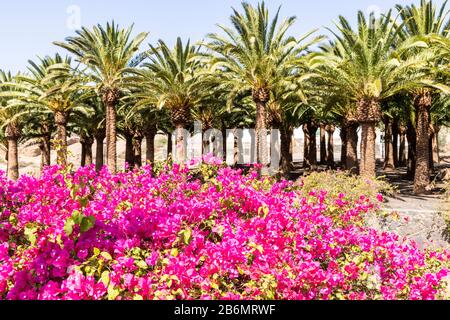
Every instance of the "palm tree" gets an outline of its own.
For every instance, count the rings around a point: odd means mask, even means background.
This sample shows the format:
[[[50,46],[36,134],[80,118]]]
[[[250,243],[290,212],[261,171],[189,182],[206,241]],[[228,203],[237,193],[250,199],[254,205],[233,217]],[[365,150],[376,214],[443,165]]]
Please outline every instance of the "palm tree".
[[[84,27],[77,31],[77,36],[66,38],[66,42],[55,42],[56,45],[66,49],[70,52],[75,55],[78,61],[86,65],[90,69],[89,76],[90,80],[96,83],[96,88],[106,107],[106,126],[107,160],[108,169],[112,172],[116,172],[117,167],[116,132],[116,107],[123,90],[128,84],[127,78],[133,70],[128,67],[130,62],[142,43],[149,33],[140,33],[135,38],[131,38],[133,26],[126,29],[122,29],[113,22],[107,23],[106,28],[100,25],[95,26],[90,30]]]
[[[54,114],[54,119],[56,127],[56,143],[58,144],[57,153],[57,163],[63,166],[67,165],[67,126],[69,122],[71,112],[77,107],[81,107],[84,98],[83,97],[82,85],[84,80],[79,71],[71,67],[71,60],[68,56],[63,60],[58,54],[54,59],[48,57],[42,61],[41,65],[37,65],[30,61],[31,65],[30,71],[34,74],[34,78],[28,78],[23,81],[28,81],[32,86],[34,92],[36,93],[42,90],[39,97],[39,101],[43,102]],[[43,74],[44,78],[40,78]],[[39,84],[36,80],[40,80]]]
[[[450,95],[440,94],[434,101],[433,105],[431,109],[431,114],[432,120],[430,128],[431,134],[432,132],[430,139],[431,143],[430,148],[431,146],[430,166],[435,162],[440,164],[439,145],[439,132],[443,126],[449,126],[450,122]]]
[[[18,147],[19,140],[21,136],[21,131],[22,127],[20,118],[24,116],[23,108],[19,105],[15,104],[13,100],[9,100],[4,98],[0,98],[0,129],[4,134],[4,138],[7,143],[7,174],[9,179],[13,180],[17,180],[19,176]],[[16,81],[14,77],[9,73],[0,70],[0,84],[11,83]],[[2,87],[4,89],[8,88]]]
[[[140,77],[136,79],[135,86],[142,86],[140,92],[136,94],[137,102],[137,106],[155,106],[159,109],[165,108],[169,111],[172,123],[176,130],[176,143],[177,149],[176,160],[182,163],[186,160],[187,152],[183,133],[191,119],[191,112],[193,107],[203,98],[207,88],[202,76],[204,68],[204,64],[200,60],[199,48],[188,41],[184,46],[181,38],[177,38],[175,47],[172,51],[163,40],[159,40],[157,47],[150,45],[149,56],[149,62],[143,64],[143,69],[139,71]]]
[[[341,16],[336,26],[339,33],[332,31],[335,37],[334,50],[317,53],[316,65],[318,74],[323,77],[328,84],[335,87],[338,91],[346,93],[353,103],[352,113],[348,119],[355,121],[361,125],[362,134],[360,174],[369,177],[375,177],[375,150],[376,126],[381,119],[381,102],[386,99],[400,92],[413,88],[436,85],[427,78],[427,62],[433,54],[429,52],[411,56],[403,60],[399,59],[402,53],[423,44],[406,41],[398,45],[397,36],[399,27],[391,21],[391,11],[377,20],[372,12],[367,20],[363,12],[358,12],[358,29],[354,31],[347,20]]]
[[[128,110],[123,110],[126,116],[123,120],[129,122],[135,117],[139,120],[137,124],[140,132],[136,137],[142,134],[145,139],[146,149],[146,163],[154,163],[155,159],[155,138],[159,129],[166,129],[170,136],[172,131],[171,128],[166,128],[168,123],[170,123],[170,116],[165,108],[157,108],[155,104],[157,100],[155,96],[155,92],[148,86],[142,83],[152,78],[147,73],[147,77],[141,75],[148,71],[141,70],[142,73],[136,79],[135,85],[129,89],[123,99],[125,104],[124,107]],[[169,139],[168,144],[171,144]]]
[[[27,108],[27,121],[25,125],[24,130],[25,134],[28,139],[38,139],[41,153],[40,172],[43,172],[44,168],[51,165],[51,147],[52,135],[55,130],[54,117],[53,113],[49,109],[29,107],[31,108]]]
[[[389,172],[394,171],[394,170],[398,164],[398,137],[399,131],[398,123],[401,112],[404,107],[401,103],[403,102],[403,96],[398,95],[387,100],[383,105],[383,114],[382,119],[384,127],[384,136],[385,154],[384,161],[383,170]]]
[[[210,41],[205,45],[212,51],[211,66],[220,73],[221,81],[221,87],[228,92],[228,105],[232,104],[236,96],[243,93],[251,95],[256,108],[257,159],[259,163],[267,163],[267,150],[266,139],[267,131],[266,124],[267,104],[270,99],[271,90],[277,83],[286,81],[285,75],[296,69],[296,63],[301,52],[319,39],[313,40],[302,46],[298,44],[309,37],[314,31],[307,34],[298,41],[293,37],[288,37],[286,34],[295,21],[296,17],[289,17],[278,25],[280,8],[270,22],[268,10],[263,1],[256,8],[244,1],[241,6],[245,12],[241,13],[234,9],[231,18],[233,28],[219,26],[226,35],[208,34]],[[265,167],[264,174],[269,173]]]
[[[96,171],[100,171],[104,165],[104,140],[106,136],[105,127],[105,108],[103,102],[101,98],[97,96],[93,96],[86,99],[84,103],[89,111],[87,115],[85,111],[82,114],[82,119],[84,116],[85,120],[80,119],[80,126],[86,127],[88,129],[84,129],[94,138],[96,146],[95,159],[95,163]],[[87,120],[86,116],[90,117]]]
[[[318,103],[313,89],[316,80],[310,70],[309,66],[310,54],[305,54],[298,57],[296,61],[296,69],[285,69],[284,81],[279,81],[272,86],[270,99],[267,104],[267,123],[270,129],[280,129],[280,140],[281,144],[280,149],[281,153],[280,162],[281,174],[288,176],[293,167],[292,143],[292,139],[294,128],[304,123],[313,108],[308,103],[315,105],[316,111]],[[308,150],[309,144],[313,141],[308,139]],[[308,164],[310,159],[307,159]]]
[[[61,166],[67,164],[67,124],[70,111],[79,103],[80,91],[80,78],[76,71],[70,67],[71,59],[68,57],[63,58],[57,54],[53,57],[39,58],[39,64],[29,60],[30,65],[28,69],[31,75],[20,75],[16,77],[18,81],[3,84],[3,86],[9,87],[10,91],[3,92],[2,95],[14,100],[16,105],[20,105],[24,108],[30,110],[34,108],[38,111],[45,112],[49,110],[53,113],[55,122],[57,129],[58,161]]]
[[[81,167],[88,166],[94,163],[93,154],[93,149],[92,149],[94,142],[97,142],[96,153],[96,158],[95,162],[97,171],[101,170],[103,166],[103,142],[105,134],[104,131],[104,123],[105,121],[103,104],[100,98],[93,96],[85,100],[83,105],[73,110],[71,116],[70,126],[72,127],[72,131],[76,133],[80,138],[81,150]]]
[[[445,37],[449,34],[450,20],[447,19],[449,11],[446,8],[447,0],[438,8],[432,0],[421,0],[420,6],[411,5],[407,6],[396,5],[404,25],[403,31],[401,35],[403,39],[412,38],[429,44],[433,43],[433,39],[440,36]],[[427,86],[412,91],[413,98],[416,116],[416,159],[414,181],[414,193],[420,194],[425,192],[430,183],[429,150],[429,131],[430,121],[429,114],[432,103],[433,89]],[[430,81],[434,80],[433,75],[429,75]],[[411,53],[416,54],[417,49]]]
[[[48,109],[53,112],[56,129],[57,159],[57,163],[64,166],[67,164],[67,126],[71,110],[79,103],[80,91],[80,77],[76,74],[76,70],[72,69],[70,57],[62,57],[56,53],[55,57],[48,56],[42,59],[39,57],[40,63],[38,64],[30,60],[30,65],[29,70],[33,76],[26,76],[20,77],[20,80],[26,84],[24,88],[28,94],[23,102],[25,104],[31,100],[38,106],[43,105]]]

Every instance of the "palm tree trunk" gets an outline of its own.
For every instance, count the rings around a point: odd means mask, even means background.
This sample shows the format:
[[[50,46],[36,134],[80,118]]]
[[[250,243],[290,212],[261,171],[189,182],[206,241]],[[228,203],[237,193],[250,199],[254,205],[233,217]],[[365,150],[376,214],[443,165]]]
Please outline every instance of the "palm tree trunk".
[[[254,135],[250,130],[250,162],[253,163],[257,163],[258,161],[257,159],[258,147],[257,137],[256,132]]]
[[[242,134],[243,134],[242,130],[236,129],[235,128],[233,133],[234,137],[234,147],[233,145],[234,151],[234,164],[236,165],[245,163],[244,162],[244,155],[243,138]]]
[[[226,164],[227,156],[227,134],[226,127],[223,125],[221,130],[222,134],[223,153],[223,160]]]
[[[40,145],[41,155],[40,172],[42,173],[45,167],[50,166],[51,162],[51,137],[49,132],[48,134],[44,134],[41,138]]]
[[[433,160],[439,165],[440,164],[439,145],[439,134],[441,127],[437,125],[433,125],[434,129],[434,133],[432,141]]]
[[[89,142],[86,146],[86,166],[88,166],[92,165],[93,161],[92,144],[89,144]]]
[[[347,152],[347,134],[348,130],[347,125],[345,125],[343,124],[340,129],[341,149],[341,160],[340,158],[341,163],[341,167],[345,169],[349,169],[346,166],[347,158],[346,160]]]
[[[431,107],[432,99],[429,90],[415,96],[414,102],[416,113],[416,133],[417,137],[416,146],[416,161],[414,181],[414,194],[421,194],[425,193],[427,188],[430,184],[429,152],[429,125],[430,121],[429,116],[429,108]]]
[[[406,135],[407,129],[406,127],[402,125],[399,129],[400,144],[399,149],[399,156],[398,167],[403,167],[407,165],[406,143]]]
[[[40,150],[41,150],[41,154],[40,169],[40,173],[42,174],[46,165],[45,163],[46,159],[45,161],[44,148],[44,144],[42,141],[39,146]]]
[[[334,138],[335,126],[331,125],[326,125],[325,130],[328,136],[327,144],[326,161],[328,168],[333,169],[335,168],[334,157]]]
[[[146,159],[147,163],[154,163],[155,159],[155,137],[157,132],[156,128],[150,128],[145,132],[146,150]]]
[[[93,139],[87,136],[87,134],[84,134],[80,135],[80,142],[82,147],[81,150],[81,167],[90,166],[92,163],[92,149]]]
[[[105,99],[106,111],[106,129],[107,161],[107,166],[109,170],[112,174],[115,174],[117,170],[117,144],[116,121],[117,116],[116,113],[116,101],[113,99]]]
[[[108,151],[110,143],[111,143],[110,140],[109,136],[110,132],[110,120],[107,120],[111,117],[109,116],[110,112],[110,108],[106,107],[106,111],[105,116],[106,117],[105,124],[105,143],[106,149],[103,151],[106,153],[105,158],[106,162],[106,166],[108,169],[109,171],[108,160]]]
[[[206,136],[205,132],[211,128],[207,128],[203,127],[202,129],[202,133],[201,150],[201,154],[204,155],[210,153],[209,146],[210,148],[210,141],[208,140],[205,141],[203,138]]]
[[[233,165],[237,165],[239,161],[239,143],[238,134],[238,129],[234,128],[236,129],[233,129]]]
[[[381,118],[381,108],[380,101],[375,98],[364,98],[356,102],[356,119],[361,125],[361,133],[362,137],[360,146],[361,152],[360,174],[368,178],[376,178],[376,155],[375,151],[376,143],[376,126]]]
[[[364,177],[370,178],[374,178],[376,175],[376,157],[375,153],[376,141],[376,122],[363,122],[361,125],[362,129],[361,154],[361,160],[360,175]]]
[[[18,149],[18,142],[20,135],[20,130],[17,124],[12,122],[7,125],[5,132],[5,135],[7,140],[8,146],[7,151],[8,149],[7,156],[7,170],[8,178],[14,181],[18,180],[19,176],[19,172]]]
[[[57,163],[63,167],[67,165],[67,128],[66,130],[67,122],[67,113],[62,111],[55,111],[55,121],[57,133],[56,132],[57,156]]]
[[[305,123],[302,127],[302,128],[304,135],[303,157],[303,168],[306,169],[310,168],[311,167],[310,160],[310,155],[309,157],[310,149],[310,135],[308,126]]]
[[[407,176],[410,180],[414,179],[416,164],[416,141],[417,143],[416,135],[416,131],[411,121],[408,121],[406,135],[408,143],[408,149],[407,170]]]
[[[390,118],[386,116],[383,120],[385,128],[385,151],[384,168],[383,166],[384,171],[394,171],[395,167],[394,154],[393,137],[392,122]]]
[[[321,124],[320,127],[320,164],[326,164],[327,162],[327,140],[325,127],[327,127],[323,124]]]
[[[125,166],[128,166],[129,169],[132,169],[134,166],[134,162],[133,143],[133,136],[129,134],[125,134],[126,147],[125,152]]]
[[[96,171],[98,172],[103,168],[104,162],[104,147],[103,143],[105,138],[105,134],[104,133],[100,133],[95,136],[96,146],[96,160],[95,158]]]
[[[133,153],[134,167],[136,168],[140,168],[142,165],[142,145],[143,135],[136,134],[133,138]]]
[[[433,146],[434,134],[434,129],[432,125],[430,125],[429,136],[429,145],[428,143],[429,149],[429,157],[428,155],[429,163],[429,173],[431,176],[434,170],[434,165],[433,150]]]
[[[172,134],[170,133],[168,133],[167,140],[167,157],[172,156],[173,150],[172,151],[173,147]]]
[[[327,127],[323,124],[320,124],[320,164],[324,165],[325,164],[326,164],[327,157],[326,138],[326,132],[325,127]]]
[[[184,137],[185,124],[183,123],[178,123],[176,126],[176,140],[175,144],[176,148],[176,158],[177,162],[183,164],[186,162],[187,156],[187,143],[186,138],[188,137]]]
[[[346,125],[346,148],[345,146],[346,153],[345,158],[346,160],[345,164],[345,168],[356,174],[358,171],[358,160],[357,153],[358,137],[357,130],[359,125],[355,123]]]
[[[317,141],[316,136],[318,128],[318,127],[314,122],[310,122],[307,124],[309,127],[309,136],[310,134],[309,143],[309,163],[311,167],[311,169],[316,170],[317,164]]]
[[[91,166],[93,163],[93,158],[92,147],[94,140],[92,137],[88,137],[85,142],[85,166]]]
[[[81,167],[85,167],[86,165],[86,143],[84,142],[80,142],[81,144],[81,164],[80,162]]]
[[[261,175],[266,176],[270,174],[267,167],[268,158],[267,141],[266,114],[266,99],[255,98],[256,108],[256,128],[255,126],[256,134],[257,158],[257,163],[262,164],[263,168],[261,170]]]
[[[293,167],[292,143],[293,130],[290,126],[288,129],[285,125],[281,125],[280,130],[280,139],[281,147],[280,145],[281,157],[281,166],[280,164],[282,175],[286,176],[292,171]]]
[[[397,118],[394,118],[392,124],[392,133],[393,137],[392,140],[393,150],[393,154],[394,166],[397,167],[399,166],[399,148],[398,144],[399,140],[399,122]]]
[[[6,172],[8,172],[8,167],[9,169],[8,162],[8,158],[9,154],[8,147],[8,142],[6,139],[5,148],[5,156],[4,160],[6,161]]]

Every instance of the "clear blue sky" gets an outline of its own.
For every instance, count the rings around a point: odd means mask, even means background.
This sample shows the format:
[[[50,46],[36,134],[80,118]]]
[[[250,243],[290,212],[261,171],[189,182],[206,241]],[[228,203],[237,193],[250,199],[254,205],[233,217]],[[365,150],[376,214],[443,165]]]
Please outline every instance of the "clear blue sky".
[[[69,12],[73,5],[80,9],[80,19],[82,25],[90,26],[97,23],[103,23],[113,19],[123,27],[135,22],[135,31],[147,31],[151,33],[147,42],[155,42],[159,37],[172,44],[177,36],[194,40],[201,40],[207,33],[217,31],[216,23],[228,23],[231,7],[240,8],[240,0],[225,1],[215,0],[164,0],[160,1],[152,0],[60,0],[56,1],[44,0],[39,1],[13,0],[0,0],[0,68],[13,71],[25,70],[28,58],[34,59],[37,55],[44,56],[61,50],[52,45],[52,41],[61,40],[75,32],[70,27],[77,23],[76,10]],[[282,8],[281,16],[294,15],[298,18],[292,32],[299,35],[311,29],[327,26],[341,14],[353,21],[357,10],[368,11],[368,8],[378,8],[383,12],[398,3],[403,4],[418,3],[420,0],[317,0],[313,1],[293,0],[266,0],[272,11],[281,4]]]

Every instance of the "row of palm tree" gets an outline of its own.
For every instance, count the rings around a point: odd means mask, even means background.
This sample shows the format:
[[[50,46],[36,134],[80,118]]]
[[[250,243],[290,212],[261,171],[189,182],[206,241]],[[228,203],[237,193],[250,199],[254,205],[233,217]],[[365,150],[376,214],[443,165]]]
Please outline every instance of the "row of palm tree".
[[[233,9],[230,26],[219,26],[220,32],[207,35],[206,40],[196,44],[178,39],[173,49],[162,40],[139,53],[140,47],[149,34],[141,33],[133,37],[133,26],[123,29],[113,22],[79,30],[75,35],[55,44],[71,53],[67,58],[57,55],[30,62],[28,72],[14,76],[0,72],[0,121],[8,156],[8,174],[13,180],[18,178],[17,144],[23,137],[38,139],[43,155],[43,166],[49,165],[50,141],[54,130],[53,147],[57,149],[59,165],[67,165],[67,131],[76,132],[82,145],[82,165],[92,164],[92,142],[97,141],[96,169],[103,167],[103,140],[106,139],[107,168],[114,173],[117,169],[117,135],[123,136],[127,143],[126,162],[132,167],[141,165],[141,141],[147,142],[147,161],[154,161],[154,138],[158,131],[169,132],[176,130],[176,160],[185,161],[187,149],[182,132],[192,127],[193,120],[201,120],[204,130],[214,127],[223,129],[250,126],[256,129],[257,161],[264,164],[268,151],[265,141],[269,129],[279,129],[281,133],[281,169],[286,174],[292,169],[292,136],[295,127],[303,126],[305,137],[304,166],[314,168],[317,163],[315,135],[320,130],[321,162],[334,167],[332,134],[337,126],[341,129],[342,147],[341,166],[367,177],[374,177],[376,173],[375,143],[377,126],[385,130],[386,156],[384,167],[387,171],[407,164],[416,194],[425,192],[430,183],[433,143],[440,125],[448,124],[450,116],[448,83],[450,39],[447,2],[438,8],[432,1],[421,0],[420,5],[399,6],[379,17],[358,12],[356,28],[341,16],[330,31],[331,37],[320,36],[315,29],[300,37],[288,35],[297,18],[291,17],[281,20],[279,8],[272,19],[264,2],[254,6],[243,1],[241,11]],[[361,128],[361,162],[357,161],[358,128]],[[406,157],[406,140],[410,148]],[[261,174],[267,174],[264,166]]]

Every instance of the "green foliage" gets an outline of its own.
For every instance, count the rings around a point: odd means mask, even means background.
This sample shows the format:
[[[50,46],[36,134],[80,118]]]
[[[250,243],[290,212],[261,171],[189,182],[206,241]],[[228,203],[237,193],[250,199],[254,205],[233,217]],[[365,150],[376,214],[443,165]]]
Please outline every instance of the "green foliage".
[[[234,9],[231,18],[233,28],[219,26],[225,35],[215,34],[208,34],[209,41],[205,46],[214,53],[208,63],[217,76],[217,85],[227,93],[227,105],[230,109],[235,99],[241,95],[248,95],[251,91],[255,92],[259,90],[271,90],[278,86],[291,85],[293,90],[297,90],[297,82],[306,75],[301,71],[305,66],[304,56],[310,46],[320,41],[323,37],[317,37],[307,40],[316,30],[311,31],[298,39],[292,36],[287,36],[288,32],[296,21],[296,17],[292,16],[280,22],[279,9],[271,20],[268,10],[264,2],[255,7],[246,2],[242,2],[242,13]]]
[[[200,61],[199,47],[191,45],[190,40],[184,45],[180,37],[178,38],[175,46],[172,50],[164,41],[160,40],[157,47],[151,45],[148,54],[150,62],[143,64],[144,69],[139,70],[139,77],[134,78],[135,82],[137,104],[146,106],[151,105],[161,108],[173,109],[188,108],[198,104],[205,94],[204,85],[202,74],[204,65]]]
[[[95,217],[91,216],[86,216],[84,215],[80,212],[76,210],[76,211],[73,212],[72,217],[67,218],[64,227],[64,232],[65,230],[67,237],[73,234],[74,228],[77,224],[79,226],[79,230],[81,234],[85,233],[91,229],[95,226]]]
[[[308,195],[310,192],[323,190],[333,197],[338,197],[340,193],[345,195],[346,200],[351,201],[356,201],[363,195],[375,203],[379,194],[392,195],[395,191],[394,187],[392,186],[382,178],[372,179],[368,179],[353,175],[351,173],[343,171],[327,171],[325,172],[313,172],[300,179],[301,188],[303,195]]]
[[[117,95],[117,90],[123,89],[127,84],[126,78],[132,70],[128,66],[130,61],[137,52],[141,43],[144,41],[149,33],[140,33],[134,38],[130,37],[134,27],[123,29],[113,22],[107,23],[105,28],[100,24],[90,29],[83,27],[77,31],[77,36],[66,38],[66,42],[55,42],[55,44],[67,50],[71,53],[75,55],[76,59],[90,68],[89,78],[96,86],[97,90],[100,94],[104,94],[113,92]]]
[[[378,215],[384,214],[380,209],[380,201],[383,201],[382,194],[392,195],[396,190],[388,183],[381,178],[373,179],[364,178],[354,175],[346,171],[328,171],[326,172],[313,172],[302,178],[297,182],[300,194],[311,202],[321,204],[317,197],[318,194],[326,194],[323,201],[327,206],[325,214],[333,219],[334,223],[340,226],[346,226],[350,223],[357,225],[364,225],[366,222],[364,215],[351,215],[355,203],[365,206],[369,204],[366,208],[369,212]]]

